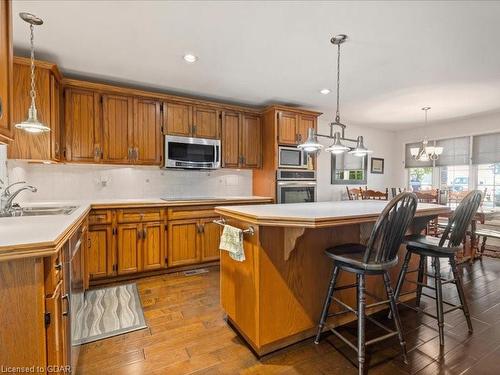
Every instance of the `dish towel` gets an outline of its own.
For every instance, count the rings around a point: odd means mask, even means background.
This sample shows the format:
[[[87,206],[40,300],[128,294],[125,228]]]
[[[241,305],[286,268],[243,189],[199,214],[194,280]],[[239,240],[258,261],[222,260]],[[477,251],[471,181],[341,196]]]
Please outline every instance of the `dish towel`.
[[[225,225],[222,234],[219,247],[221,250],[225,250],[229,252],[230,257],[234,260],[241,262],[245,260],[245,257],[243,245],[243,231],[240,229],[229,225]]]

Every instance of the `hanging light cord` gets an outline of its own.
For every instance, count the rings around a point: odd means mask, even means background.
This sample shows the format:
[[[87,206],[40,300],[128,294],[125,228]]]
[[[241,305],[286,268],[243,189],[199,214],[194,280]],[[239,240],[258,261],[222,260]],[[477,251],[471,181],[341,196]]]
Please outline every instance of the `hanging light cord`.
[[[31,66],[31,85],[30,94],[32,105],[35,106],[36,91],[35,90],[35,65],[34,44],[34,28],[33,24],[30,24],[30,46],[31,52],[30,50]]]
[[[335,119],[336,123],[340,123],[340,114],[339,110],[340,94],[340,43],[336,46],[338,46],[337,61],[337,93],[336,104],[337,106],[336,111],[336,115]]]

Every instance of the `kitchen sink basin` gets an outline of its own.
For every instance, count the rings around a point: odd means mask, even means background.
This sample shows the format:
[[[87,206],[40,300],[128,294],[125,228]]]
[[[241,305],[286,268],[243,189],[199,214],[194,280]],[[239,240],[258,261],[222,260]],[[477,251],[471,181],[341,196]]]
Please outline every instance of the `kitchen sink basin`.
[[[49,216],[58,215],[68,215],[74,212],[79,206],[33,206],[31,207],[18,207],[4,213],[0,213],[0,217],[8,217],[31,216],[44,216],[51,215]]]

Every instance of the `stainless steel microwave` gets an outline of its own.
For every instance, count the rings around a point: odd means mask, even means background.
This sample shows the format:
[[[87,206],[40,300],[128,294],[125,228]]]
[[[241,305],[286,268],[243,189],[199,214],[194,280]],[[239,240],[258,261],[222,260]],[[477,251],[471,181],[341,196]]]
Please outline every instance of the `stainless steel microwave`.
[[[283,169],[291,168],[306,169],[308,168],[308,160],[307,153],[295,147],[279,146],[278,151],[279,149],[278,156],[278,168]]]
[[[220,140],[196,138],[165,135],[165,168],[198,169],[216,169],[220,168],[221,152],[221,147]]]

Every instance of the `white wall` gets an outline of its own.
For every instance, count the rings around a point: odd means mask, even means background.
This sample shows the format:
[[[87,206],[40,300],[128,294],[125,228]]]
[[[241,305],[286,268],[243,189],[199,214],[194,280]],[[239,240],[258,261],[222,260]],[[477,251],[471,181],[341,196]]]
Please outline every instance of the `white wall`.
[[[425,135],[430,140],[491,133],[496,132],[500,132],[500,113],[493,113],[491,114],[476,116],[472,116],[464,119],[444,121],[436,123],[431,123],[424,128],[420,127],[396,132],[395,161],[396,170],[395,179],[396,183],[400,186],[406,186],[407,173],[404,167],[405,147],[406,143],[421,141]]]
[[[163,170],[156,167],[134,167],[105,165],[55,164],[51,165],[37,164],[30,164],[20,161],[8,160],[8,166],[9,182],[26,181],[39,189],[37,193],[24,192],[19,195],[20,202],[39,201],[104,199],[123,198],[157,198],[169,196],[179,197],[194,196],[245,196],[252,195],[252,175],[250,171],[223,169],[208,172],[204,171]]]
[[[401,186],[395,183],[396,169],[396,161],[395,147],[396,133],[391,131],[348,125],[345,136],[354,139],[361,134],[364,138],[365,146],[374,151],[370,156],[376,157],[385,159],[385,169],[384,174],[370,174],[370,157],[368,159],[368,169],[367,184],[369,188],[380,190],[388,188]],[[330,183],[331,179],[331,157],[329,153],[322,151],[318,157],[318,201],[340,200],[345,197],[345,185],[333,185]],[[329,122],[325,120],[320,119],[318,126],[318,132],[324,134],[329,134]],[[328,144],[327,140],[320,138],[320,142],[326,145]]]

